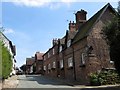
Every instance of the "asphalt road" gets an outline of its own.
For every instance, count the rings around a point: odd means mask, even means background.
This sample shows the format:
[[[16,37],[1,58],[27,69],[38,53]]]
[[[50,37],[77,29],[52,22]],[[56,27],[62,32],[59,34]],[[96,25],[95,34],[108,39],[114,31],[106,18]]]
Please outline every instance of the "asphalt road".
[[[66,83],[59,81],[54,79],[54,80],[50,78],[47,78],[43,76],[34,75],[30,75],[24,76],[26,75],[20,75],[18,79],[19,80],[19,84],[18,84],[17,88],[67,88],[65,89],[70,88],[68,89],[73,88],[71,89],[75,88],[72,86],[66,85]]]
[[[14,90],[37,90],[35,89],[40,90],[47,90],[45,89],[52,90],[120,90],[120,86],[110,86],[100,87],[96,86],[98,87],[88,86],[77,86],[73,87],[75,86],[70,86],[67,84],[59,80],[45,77],[44,76],[34,75],[26,75],[28,76],[24,75],[20,75],[18,79],[19,81],[19,85],[18,83],[17,89]],[[13,90],[12,88],[11,90]]]

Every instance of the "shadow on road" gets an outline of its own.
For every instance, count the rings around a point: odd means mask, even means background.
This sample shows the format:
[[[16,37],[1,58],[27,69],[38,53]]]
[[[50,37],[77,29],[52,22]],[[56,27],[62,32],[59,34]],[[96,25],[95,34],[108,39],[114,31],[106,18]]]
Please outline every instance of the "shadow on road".
[[[66,85],[68,84],[57,79],[55,79],[48,77],[36,75],[26,75],[27,80],[30,81],[35,81],[40,84],[49,85]]]

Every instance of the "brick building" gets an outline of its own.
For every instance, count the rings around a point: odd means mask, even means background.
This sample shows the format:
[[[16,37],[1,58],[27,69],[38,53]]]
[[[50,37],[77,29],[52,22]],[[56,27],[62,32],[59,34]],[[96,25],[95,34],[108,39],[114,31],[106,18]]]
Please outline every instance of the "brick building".
[[[42,58],[43,54],[44,53],[36,52],[35,57],[35,63],[34,63],[36,67],[35,66],[36,70],[35,73],[38,74],[43,74],[43,56]]]
[[[26,58],[26,74],[32,74],[36,71],[34,69],[35,57],[30,57],[32,58]]]
[[[88,84],[89,79],[89,75],[94,72],[100,71],[103,68],[113,68],[113,62],[111,63],[109,55],[109,46],[108,46],[103,38],[102,29],[107,23],[111,21],[116,12],[112,6],[109,3],[106,5],[101,9],[94,15],[88,20],[86,20],[86,16],[87,12],[83,10],[79,11],[75,14],[76,18],[76,23],[70,21],[69,25],[69,29],[66,33],[64,37],[60,39],[54,39],[53,42],[53,47],[48,50],[43,56],[44,60],[43,64],[44,74],[45,75],[52,77],[56,77],[63,78],[67,80],[75,81],[75,80],[80,82],[82,84]]]

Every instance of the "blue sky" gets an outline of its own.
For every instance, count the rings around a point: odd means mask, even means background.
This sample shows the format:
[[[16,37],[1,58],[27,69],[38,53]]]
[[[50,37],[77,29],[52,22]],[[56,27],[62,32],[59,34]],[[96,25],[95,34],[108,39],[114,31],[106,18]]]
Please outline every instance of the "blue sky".
[[[25,63],[26,59],[26,57],[30,57],[34,55],[36,51],[45,52],[52,46],[52,39],[55,38],[60,38],[64,36],[66,31],[67,29],[68,31],[68,24],[70,20],[72,21],[74,20],[75,22],[75,17],[74,12],[79,11],[77,10],[83,9],[87,11],[87,19],[88,19],[104,6],[108,2],[71,2],[71,0],[61,0],[61,2],[51,2],[50,0],[47,2],[39,2],[43,0],[33,0],[35,1],[31,3],[32,0],[20,0],[23,2],[18,2],[20,1],[16,0],[16,2],[10,2],[13,0],[3,0],[2,5],[2,20],[0,20],[2,22],[2,26],[7,30],[3,33],[16,45],[17,53],[16,58],[17,62],[16,66],[20,66]],[[110,2],[113,7],[116,8],[117,6],[117,2]]]

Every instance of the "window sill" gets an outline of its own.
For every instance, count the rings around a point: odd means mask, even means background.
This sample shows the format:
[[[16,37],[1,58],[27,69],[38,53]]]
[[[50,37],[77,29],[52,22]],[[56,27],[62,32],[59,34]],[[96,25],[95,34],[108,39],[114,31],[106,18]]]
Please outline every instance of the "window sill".
[[[81,64],[80,67],[85,67],[85,64]]]
[[[68,70],[73,69],[73,67],[69,67],[67,68]]]
[[[52,70],[55,70],[57,68],[52,68]]]
[[[60,68],[60,70],[64,70],[64,68]]]

